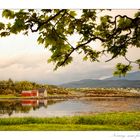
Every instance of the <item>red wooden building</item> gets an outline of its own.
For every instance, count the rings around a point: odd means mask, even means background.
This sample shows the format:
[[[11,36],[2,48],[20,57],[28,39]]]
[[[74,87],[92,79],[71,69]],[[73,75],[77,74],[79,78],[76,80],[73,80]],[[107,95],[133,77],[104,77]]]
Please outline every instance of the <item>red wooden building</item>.
[[[38,91],[39,90],[31,90],[29,91],[23,91],[21,92],[21,96],[26,97],[38,97],[39,96]]]

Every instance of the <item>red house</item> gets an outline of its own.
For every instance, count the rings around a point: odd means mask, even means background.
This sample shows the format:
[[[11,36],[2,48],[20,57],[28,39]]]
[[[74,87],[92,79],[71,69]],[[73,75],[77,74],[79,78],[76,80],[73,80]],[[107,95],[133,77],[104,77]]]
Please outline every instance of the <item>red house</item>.
[[[30,90],[28,91],[23,91],[21,92],[21,96],[26,97],[38,97],[39,93],[38,95],[38,90]]]

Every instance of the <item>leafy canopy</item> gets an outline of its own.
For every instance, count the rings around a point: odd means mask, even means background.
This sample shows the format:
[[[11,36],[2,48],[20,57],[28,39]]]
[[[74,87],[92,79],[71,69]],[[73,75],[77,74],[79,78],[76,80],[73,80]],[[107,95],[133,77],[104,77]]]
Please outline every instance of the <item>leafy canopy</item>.
[[[109,15],[104,15],[100,16],[100,20],[98,21],[99,17],[97,12],[101,12],[104,10],[99,10],[89,9],[91,10],[86,9],[80,10],[80,14],[77,15],[77,12],[73,10],[63,9],[48,9],[36,10],[32,9],[10,10],[6,9],[2,11],[2,16],[9,20],[9,24],[0,22],[0,36],[3,37],[9,36],[11,34],[15,34],[22,33],[27,36],[31,32],[33,33],[38,31],[39,35],[37,41],[40,44],[44,45],[45,48],[49,49],[52,53],[51,57],[49,58],[48,62],[55,62],[55,70],[59,67],[64,66],[72,62],[73,59],[72,54],[75,52],[84,54],[83,60],[89,60],[94,63],[95,61],[99,62],[99,58],[104,54],[111,54],[112,56],[107,62],[112,60],[120,56],[124,57],[127,60],[128,64],[120,64],[122,63],[117,64],[114,74],[120,76],[125,74],[132,69],[132,63],[136,63],[140,68],[140,59],[133,61],[129,60],[126,56],[129,46],[139,48],[140,46],[140,11],[137,12],[133,18],[126,15],[117,15],[113,17]],[[69,36],[73,35],[75,34],[79,34],[80,38],[74,47],[69,41]],[[95,50],[94,46],[92,44],[96,41],[100,41],[103,49],[99,51]]]

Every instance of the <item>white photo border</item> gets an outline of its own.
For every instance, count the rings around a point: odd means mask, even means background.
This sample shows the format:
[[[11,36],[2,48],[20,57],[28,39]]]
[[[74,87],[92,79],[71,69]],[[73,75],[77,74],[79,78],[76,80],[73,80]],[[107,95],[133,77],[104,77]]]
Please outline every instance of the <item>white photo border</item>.
[[[0,0],[0,9],[26,9],[30,8],[31,9],[39,9],[43,8],[48,9],[139,9],[140,7],[140,0]],[[119,139],[128,140],[139,140],[140,138],[140,132],[138,131],[68,131],[40,131],[1,131],[0,133],[1,139],[7,140],[11,139],[18,140],[30,140],[48,140],[46,139],[55,140],[98,140],[102,139],[113,140],[121,140]]]

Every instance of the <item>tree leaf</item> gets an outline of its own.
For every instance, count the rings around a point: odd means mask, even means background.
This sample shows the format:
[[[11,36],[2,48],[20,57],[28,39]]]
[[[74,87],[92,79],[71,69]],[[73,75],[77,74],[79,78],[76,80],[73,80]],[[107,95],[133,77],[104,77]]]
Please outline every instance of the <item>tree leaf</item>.
[[[4,11],[3,9],[2,16],[3,17],[10,19],[13,19],[15,17],[14,12],[14,11],[6,9]]]

